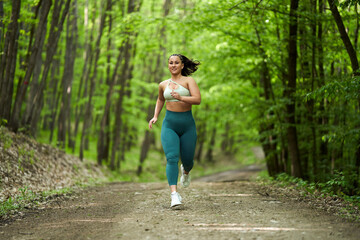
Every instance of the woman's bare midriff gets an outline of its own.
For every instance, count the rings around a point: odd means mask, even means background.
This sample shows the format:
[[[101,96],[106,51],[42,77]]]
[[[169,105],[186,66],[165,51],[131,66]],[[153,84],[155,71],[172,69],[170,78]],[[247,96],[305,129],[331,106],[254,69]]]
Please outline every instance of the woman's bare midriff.
[[[193,105],[184,102],[178,101],[180,102],[166,102],[166,109],[170,111],[177,112],[183,112],[190,111],[192,106]]]

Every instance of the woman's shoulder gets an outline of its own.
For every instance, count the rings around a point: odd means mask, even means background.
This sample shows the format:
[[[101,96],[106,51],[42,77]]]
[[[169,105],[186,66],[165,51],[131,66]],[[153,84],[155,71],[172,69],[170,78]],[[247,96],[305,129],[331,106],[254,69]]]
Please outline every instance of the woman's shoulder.
[[[168,80],[169,79],[165,80],[159,83],[159,88],[160,88],[164,90],[165,89],[167,85]]]
[[[193,77],[189,76],[184,76],[184,79],[187,83],[195,81]]]
[[[169,79],[165,79],[167,80],[164,80],[158,84],[161,85],[159,86],[166,85],[167,82],[168,84]]]

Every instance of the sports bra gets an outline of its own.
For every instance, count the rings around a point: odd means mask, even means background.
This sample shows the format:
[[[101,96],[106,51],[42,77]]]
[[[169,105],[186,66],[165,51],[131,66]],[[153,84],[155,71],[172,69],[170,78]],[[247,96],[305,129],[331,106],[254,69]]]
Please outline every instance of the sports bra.
[[[163,94],[164,97],[167,102],[175,102],[180,100],[174,98],[171,96],[171,92],[174,91],[178,93],[179,93],[180,96],[190,96],[190,94],[189,90],[181,85],[170,79],[169,80],[167,86]],[[171,81],[173,83],[179,86],[175,89],[171,89],[169,86]]]

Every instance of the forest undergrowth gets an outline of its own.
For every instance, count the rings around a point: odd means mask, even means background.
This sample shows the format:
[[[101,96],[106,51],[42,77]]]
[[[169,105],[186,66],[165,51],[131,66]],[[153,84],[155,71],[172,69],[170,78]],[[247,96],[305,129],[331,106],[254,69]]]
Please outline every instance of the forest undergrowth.
[[[357,195],[353,196],[349,196],[341,192],[339,186],[343,184],[341,178],[336,178],[324,183],[310,183],[301,179],[290,176],[284,173],[280,174],[276,177],[269,177],[267,173],[263,172],[258,176],[257,180],[260,184],[260,188],[259,193],[263,195],[289,199],[306,203],[313,208],[321,209],[329,213],[340,216],[350,221],[360,222],[360,196]]]

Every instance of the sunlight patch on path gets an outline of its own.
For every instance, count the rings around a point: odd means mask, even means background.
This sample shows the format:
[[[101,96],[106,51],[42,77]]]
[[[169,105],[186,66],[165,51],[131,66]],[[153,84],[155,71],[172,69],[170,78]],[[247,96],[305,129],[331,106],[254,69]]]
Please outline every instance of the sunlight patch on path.
[[[288,231],[329,231],[329,229],[304,229],[296,228],[276,227],[266,227],[252,226],[252,224],[205,224],[199,223],[201,224],[192,224],[193,227],[194,225],[196,230],[204,230],[211,231],[215,230],[220,231],[233,231],[250,232],[254,232],[258,231],[265,232]]]
[[[253,196],[253,194],[211,194],[208,196],[213,197],[246,197]]]

